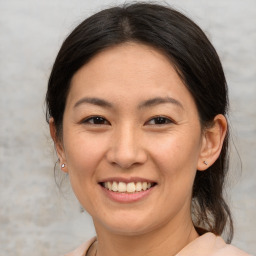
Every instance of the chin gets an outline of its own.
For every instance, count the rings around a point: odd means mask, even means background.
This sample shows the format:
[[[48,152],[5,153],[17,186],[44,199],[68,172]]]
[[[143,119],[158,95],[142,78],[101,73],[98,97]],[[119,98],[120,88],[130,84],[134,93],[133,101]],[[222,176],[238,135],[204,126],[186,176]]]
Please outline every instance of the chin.
[[[109,232],[113,234],[125,236],[135,236],[142,235],[146,233],[148,233],[157,228],[158,224],[159,226],[161,224],[157,222],[157,219],[152,218],[152,214],[144,214],[142,215],[137,212],[132,213],[128,214],[127,212],[122,214],[121,211],[119,215],[120,216],[114,215],[112,215],[112,218],[103,220],[105,219],[100,218],[100,221],[95,220],[93,217],[96,229],[100,230],[103,227]]]
[[[116,224],[118,223],[115,223],[115,226],[108,227],[109,231],[113,234],[124,236],[137,236],[142,235],[151,231],[155,229],[152,227],[145,226],[145,224],[143,225],[134,225],[130,224],[124,225],[123,224],[118,226]]]

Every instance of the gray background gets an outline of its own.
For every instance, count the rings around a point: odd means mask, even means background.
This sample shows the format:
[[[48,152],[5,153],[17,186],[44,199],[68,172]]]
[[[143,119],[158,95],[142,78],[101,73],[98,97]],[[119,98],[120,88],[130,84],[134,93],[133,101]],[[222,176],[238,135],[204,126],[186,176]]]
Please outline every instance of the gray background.
[[[100,9],[124,1],[54,0],[0,0],[0,136],[0,255],[18,256],[23,255],[60,255],[74,248],[94,234],[93,226],[88,215],[80,212],[78,204],[71,191],[68,182],[62,186],[62,193],[58,189],[54,181],[53,168],[56,157],[53,148],[44,116],[44,96],[46,89],[47,81],[53,61],[64,38],[79,22],[89,15]],[[231,108],[231,115],[233,138],[242,160],[243,165],[241,170],[237,152],[233,149],[231,171],[227,191],[234,216],[236,232],[233,244],[251,253],[256,253],[256,202],[255,198],[256,186],[256,156],[255,152],[256,142],[256,8],[256,0],[175,0],[177,1],[166,1],[181,10],[199,24],[207,34],[218,51],[225,70],[230,90]]]

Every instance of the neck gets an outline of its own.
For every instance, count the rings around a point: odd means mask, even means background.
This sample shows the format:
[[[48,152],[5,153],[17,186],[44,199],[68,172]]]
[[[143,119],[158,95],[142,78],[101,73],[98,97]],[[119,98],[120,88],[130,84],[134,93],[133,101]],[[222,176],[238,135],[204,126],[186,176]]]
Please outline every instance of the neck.
[[[97,256],[129,256],[127,255],[140,256],[142,255],[147,256],[167,256],[175,255],[183,248],[192,241],[198,237],[198,235],[191,220],[190,218],[189,221],[177,224],[167,223],[160,228],[155,229],[145,234],[135,235],[122,235],[109,232],[105,230],[97,230],[97,223],[95,223],[98,238],[97,251]]]

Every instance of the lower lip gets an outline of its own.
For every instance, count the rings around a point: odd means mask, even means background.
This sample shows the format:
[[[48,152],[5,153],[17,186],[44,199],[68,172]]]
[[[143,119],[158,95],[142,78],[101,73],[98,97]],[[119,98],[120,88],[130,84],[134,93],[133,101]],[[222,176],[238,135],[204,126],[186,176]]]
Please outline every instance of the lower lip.
[[[132,193],[124,193],[114,192],[105,188],[101,186],[102,189],[105,194],[106,195],[112,200],[121,203],[131,203],[139,201],[144,199],[151,193],[155,186],[148,189],[144,191]]]

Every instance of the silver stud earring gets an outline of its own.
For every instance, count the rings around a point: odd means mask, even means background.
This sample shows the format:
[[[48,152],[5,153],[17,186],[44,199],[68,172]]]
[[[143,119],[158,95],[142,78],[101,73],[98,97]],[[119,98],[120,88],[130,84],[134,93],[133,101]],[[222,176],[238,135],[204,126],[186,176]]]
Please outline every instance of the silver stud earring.
[[[64,168],[65,166],[64,162],[61,166],[61,168]]]
[[[207,161],[203,161],[204,164],[207,165],[208,165],[208,162]]]

